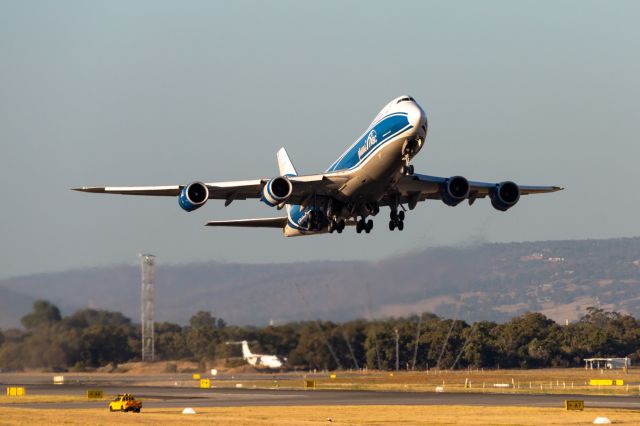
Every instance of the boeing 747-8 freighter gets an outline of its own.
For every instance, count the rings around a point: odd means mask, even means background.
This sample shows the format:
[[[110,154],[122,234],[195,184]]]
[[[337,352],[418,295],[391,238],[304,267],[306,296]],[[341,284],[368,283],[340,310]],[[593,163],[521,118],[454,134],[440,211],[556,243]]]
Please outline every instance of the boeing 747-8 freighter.
[[[479,198],[488,198],[495,209],[505,211],[513,207],[522,195],[553,192],[564,189],[556,186],[535,186],[519,185],[511,181],[493,183],[467,180],[464,176],[440,177],[414,173],[414,167],[410,162],[424,146],[428,128],[426,113],[411,96],[401,96],[388,103],[378,114],[363,134],[323,173],[299,176],[284,148],[280,149],[277,154],[279,173],[276,177],[242,181],[210,182],[192,182],[184,185],[121,187],[84,187],[75,189],[84,192],[132,195],[167,196],[177,197],[181,208],[189,212],[201,207],[210,199],[223,199],[226,207],[235,200],[258,199],[270,207],[285,208],[286,216],[235,220],[220,220],[208,222],[207,226],[264,227],[281,229],[286,237],[336,232],[341,233],[347,225],[355,226],[357,233],[370,232],[374,226],[371,217],[378,215],[381,206],[390,207],[389,230],[403,230],[406,211],[414,209],[419,202],[427,200],[439,200],[452,207],[466,201],[471,205]]]

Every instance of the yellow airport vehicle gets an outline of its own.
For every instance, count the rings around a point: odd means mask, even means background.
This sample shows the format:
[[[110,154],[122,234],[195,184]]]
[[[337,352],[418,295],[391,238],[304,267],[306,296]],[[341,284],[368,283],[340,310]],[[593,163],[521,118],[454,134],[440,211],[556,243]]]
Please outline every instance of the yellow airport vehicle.
[[[119,394],[109,405],[109,409],[111,412],[116,411],[129,412],[127,411],[140,412],[142,406],[142,402],[135,399],[133,395],[129,394]]]

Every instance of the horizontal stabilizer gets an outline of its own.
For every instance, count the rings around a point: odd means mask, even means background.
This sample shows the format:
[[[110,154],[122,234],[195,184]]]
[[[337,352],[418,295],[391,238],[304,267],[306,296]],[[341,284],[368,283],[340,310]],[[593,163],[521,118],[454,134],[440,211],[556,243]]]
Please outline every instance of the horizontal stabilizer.
[[[213,221],[207,222],[206,226],[217,226],[240,227],[275,228],[283,229],[287,223],[287,217],[278,217],[276,218],[261,218],[251,219],[229,220]]]

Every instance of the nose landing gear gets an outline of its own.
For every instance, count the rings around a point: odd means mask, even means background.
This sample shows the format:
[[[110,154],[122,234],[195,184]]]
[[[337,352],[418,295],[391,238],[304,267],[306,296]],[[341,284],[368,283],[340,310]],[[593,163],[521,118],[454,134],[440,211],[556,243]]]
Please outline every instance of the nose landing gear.
[[[406,164],[404,165],[403,165],[401,169],[401,173],[405,175],[413,175],[414,173],[414,166],[412,165]]]
[[[402,159],[405,162],[401,169],[401,173],[407,175],[414,175],[414,166],[409,164],[411,159],[416,153],[418,151],[422,141],[415,139],[411,140],[408,140],[403,150],[403,154]]]

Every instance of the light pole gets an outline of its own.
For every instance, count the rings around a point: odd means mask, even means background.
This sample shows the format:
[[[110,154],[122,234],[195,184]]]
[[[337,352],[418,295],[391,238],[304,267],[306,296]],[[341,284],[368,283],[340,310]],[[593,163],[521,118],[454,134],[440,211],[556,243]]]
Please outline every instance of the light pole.
[[[397,328],[395,329],[394,330],[395,334],[396,352],[396,371],[399,371],[399,333]]]

